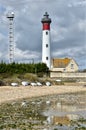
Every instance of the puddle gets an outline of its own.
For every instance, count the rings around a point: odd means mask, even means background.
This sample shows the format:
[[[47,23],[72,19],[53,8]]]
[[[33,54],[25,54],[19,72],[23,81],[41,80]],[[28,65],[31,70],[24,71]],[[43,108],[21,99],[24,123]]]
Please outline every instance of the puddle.
[[[78,129],[80,128],[76,125],[76,124],[80,125],[84,130],[86,127],[86,103],[84,99],[83,102],[81,97],[83,96],[79,97],[81,100],[79,101],[78,97],[77,99],[77,103],[76,100],[76,96],[73,97],[73,101],[74,100],[72,103],[70,99],[70,102],[66,102],[68,101],[68,96],[69,98],[72,96],[68,95],[67,94],[67,99],[65,96],[63,99],[63,97],[59,99],[55,98],[55,97],[50,99],[50,104],[46,104],[44,109],[42,110],[41,114],[46,117],[47,117],[47,118],[46,122],[50,125],[51,125],[49,129],[52,130],[53,128],[54,127],[58,129],[59,130],[60,130],[60,126],[61,128],[61,130],[68,130],[66,129],[74,130],[75,128]],[[81,123],[80,124],[80,119],[82,123],[83,121],[84,120],[85,120],[85,124]]]
[[[3,130],[12,130],[10,129],[17,130],[56,130],[85,130],[86,128],[86,93],[79,93],[77,94],[73,94],[55,95],[42,97],[30,99],[26,99],[22,101],[22,100],[17,102],[13,102],[10,104],[4,104],[1,106],[0,107],[0,129]]]

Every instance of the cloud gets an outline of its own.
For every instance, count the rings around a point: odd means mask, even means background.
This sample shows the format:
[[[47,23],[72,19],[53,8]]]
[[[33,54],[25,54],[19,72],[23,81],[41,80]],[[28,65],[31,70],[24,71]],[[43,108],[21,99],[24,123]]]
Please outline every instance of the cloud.
[[[19,49],[16,49],[15,54],[16,59],[14,60],[19,61],[28,61],[29,62],[34,59],[34,60],[38,58],[39,54],[39,53],[31,51],[23,51]]]
[[[7,47],[8,41],[8,21],[6,17],[6,14],[10,11],[14,11],[15,15],[14,22],[14,32],[15,52],[15,60],[27,59],[34,58],[35,61],[41,61],[42,40],[42,26],[41,19],[46,10],[48,12],[51,19],[52,19],[51,28],[51,51],[52,57],[68,57],[68,56],[72,57],[78,61],[79,63],[84,62],[83,56],[86,56],[86,6],[86,1],[84,0],[83,1],[79,0],[52,0],[19,0],[21,1],[15,0],[0,0],[0,15],[1,19],[0,26],[0,42],[1,46],[0,51],[0,60],[2,59],[8,61],[8,56],[7,58],[8,52],[8,45]],[[85,67],[86,69],[86,64]]]

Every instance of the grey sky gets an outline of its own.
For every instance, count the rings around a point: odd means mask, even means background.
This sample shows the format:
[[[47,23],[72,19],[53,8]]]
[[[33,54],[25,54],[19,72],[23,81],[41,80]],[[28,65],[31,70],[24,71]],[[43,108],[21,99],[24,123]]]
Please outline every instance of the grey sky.
[[[7,61],[8,61],[8,19],[6,18],[6,14],[10,11],[14,11],[15,15],[14,23],[15,27],[14,34],[16,47],[15,48],[15,61],[34,59],[34,61],[41,61],[42,40],[42,28],[41,19],[46,11],[48,12],[51,19],[52,19],[51,28],[51,54],[52,58],[55,57],[61,57],[59,58],[67,57],[74,58],[81,68],[86,68],[86,0],[0,0],[0,60]]]

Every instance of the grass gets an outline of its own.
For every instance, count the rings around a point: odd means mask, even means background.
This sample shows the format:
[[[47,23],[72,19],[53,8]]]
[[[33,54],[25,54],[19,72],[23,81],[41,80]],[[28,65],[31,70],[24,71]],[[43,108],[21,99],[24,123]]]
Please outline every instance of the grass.
[[[45,82],[49,81],[50,82],[51,82],[52,85],[63,85],[64,83],[63,82],[59,82],[59,83],[55,81],[55,80],[48,77],[42,77],[42,78],[37,76],[36,74],[27,73],[23,74],[0,74],[0,86],[9,85],[13,82],[17,82],[20,86],[22,81],[35,82],[41,82],[44,86]]]

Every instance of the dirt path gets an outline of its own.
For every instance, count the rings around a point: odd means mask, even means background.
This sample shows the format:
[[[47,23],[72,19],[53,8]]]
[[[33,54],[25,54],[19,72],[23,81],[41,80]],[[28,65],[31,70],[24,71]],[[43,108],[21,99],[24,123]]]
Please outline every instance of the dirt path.
[[[79,92],[86,91],[86,87],[82,86],[66,86],[62,85],[60,86],[50,86],[34,87],[30,86],[24,87],[25,86],[16,87],[6,86],[0,87],[0,104],[6,102],[13,100],[16,100],[24,98],[29,98],[34,97],[47,95],[54,94],[68,93],[75,92]]]

